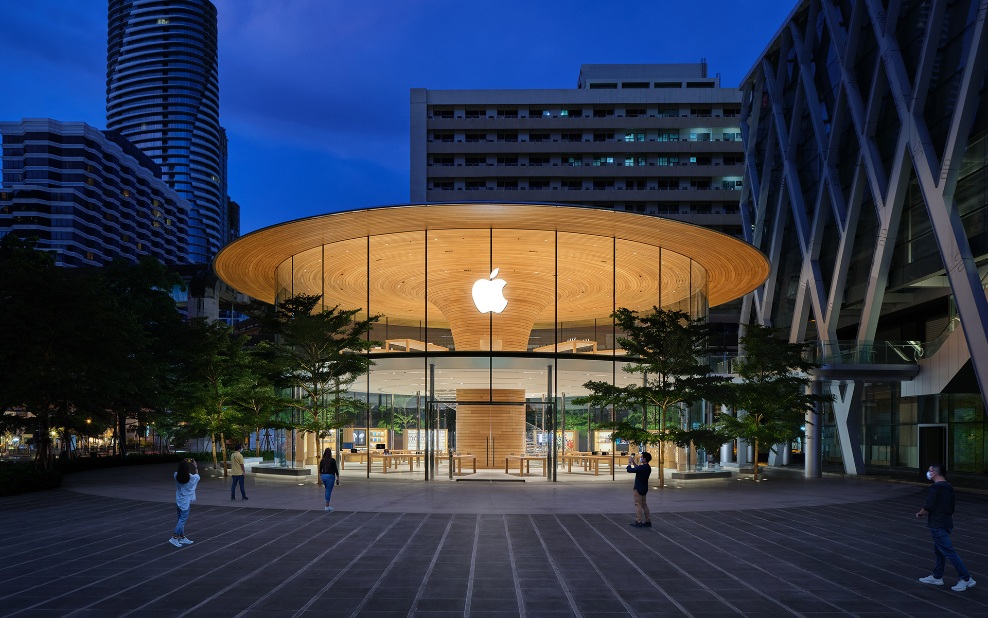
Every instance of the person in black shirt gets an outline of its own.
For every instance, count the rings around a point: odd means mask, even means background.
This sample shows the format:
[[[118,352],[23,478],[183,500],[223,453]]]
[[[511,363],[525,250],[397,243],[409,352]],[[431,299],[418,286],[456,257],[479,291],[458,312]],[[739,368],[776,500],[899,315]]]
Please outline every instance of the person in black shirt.
[[[651,457],[650,453],[645,452],[640,454],[641,460],[639,465],[635,465],[635,455],[629,455],[629,460],[626,472],[635,474],[634,491],[634,500],[636,512],[636,521],[631,525],[635,527],[651,527],[650,511],[646,502],[646,494],[648,490],[648,484],[650,475],[652,470],[649,464]]]
[[[927,514],[927,525],[930,530],[933,541],[936,560],[932,575],[918,579],[922,583],[942,586],[945,566],[945,560],[950,560],[957,572],[960,581],[951,590],[962,591],[975,586],[975,582],[952,546],[950,536],[953,526],[952,516],[954,512],[955,504],[953,487],[945,478],[942,464],[930,465],[926,477],[934,483],[929,490],[925,504],[916,514],[917,518]]]
[[[331,448],[326,448],[322,457],[319,463],[319,469],[320,479],[325,488],[325,503],[324,512],[331,512],[335,509],[329,505],[334,486],[339,484],[339,471],[336,459],[333,456]]]

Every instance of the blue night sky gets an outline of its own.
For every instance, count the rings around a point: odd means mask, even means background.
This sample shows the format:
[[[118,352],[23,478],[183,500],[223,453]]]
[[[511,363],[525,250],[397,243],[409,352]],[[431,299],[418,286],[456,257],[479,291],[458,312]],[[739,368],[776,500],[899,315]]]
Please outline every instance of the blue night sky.
[[[706,57],[710,75],[721,73],[723,87],[737,86],[796,4],[796,0],[720,0],[625,2],[570,0],[503,0],[493,3],[458,0],[215,0],[219,15],[221,123],[229,135],[229,193],[242,207],[242,233],[291,219],[347,209],[408,202],[409,196],[409,89],[574,88],[581,64],[634,63],[695,63]],[[47,117],[105,127],[106,2],[98,0],[7,0],[0,3],[0,53],[0,118]]]

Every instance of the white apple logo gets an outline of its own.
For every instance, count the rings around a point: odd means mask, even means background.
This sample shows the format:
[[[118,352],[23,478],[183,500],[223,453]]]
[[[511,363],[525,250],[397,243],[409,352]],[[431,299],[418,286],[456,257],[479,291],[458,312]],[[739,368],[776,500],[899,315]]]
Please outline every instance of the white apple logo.
[[[500,313],[505,309],[507,302],[503,295],[503,289],[507,282],[502,279],[495,279],[500,269],[496,268],[491,273],[488,279],[479,279],[473,284],[472,291],[473,300],[478,310],[482,313],[487,313],[492,311],[496,313]]]

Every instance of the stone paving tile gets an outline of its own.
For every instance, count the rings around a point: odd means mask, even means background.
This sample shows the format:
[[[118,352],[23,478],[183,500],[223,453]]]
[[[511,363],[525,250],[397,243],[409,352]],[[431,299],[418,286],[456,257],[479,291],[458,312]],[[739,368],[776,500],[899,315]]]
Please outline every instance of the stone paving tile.
[[[724,486],[740,508],[715,510],[724,505],[704,490],[684,502],[708,501],[706,508],[653,513],[653,529],[631,529],[626,504],[617,512],[599,506],[583,514],[539,506],[533,513],[348,511],[341,504],[335,513],[282,507],[259,491],[252,493],[251,506],[196,503],[187,528],[194,545],[176,549],[167,543],[175,508],[167,503],[131,499],[125,486],[115,496],[64,490],[0,499],[0,532],[7,539],[0,569],[0,616],[472,616],[786,616],[988,616],[988,497],[959,493],[955,544],[977,580],[982,573],[986,582],[963,594],[915,582],[929,571],[933,558],[927,531],[912,516],[922,499],[922,488],[877,492],[879,499],[848,500],[832,483],[821,483],[820,496],[813,497],[814,485],[792,484],[802,504],[772,509],[762,496],[745,499],[737,492],[763,489]],[[514,497],[539,495],[528,488],[506,488]],[[667,506],[687,492],[658,495]],[[789,504],[777,483],[770,494]],[[478,503],[489,504],[490,494],[477,494]],[[869,491],[851,482],[848,490]],[[278,488],[289,496],[299,488]],[[955,582],[948,566],[947,583]],[[570,488],[552,488],[555,495]]]

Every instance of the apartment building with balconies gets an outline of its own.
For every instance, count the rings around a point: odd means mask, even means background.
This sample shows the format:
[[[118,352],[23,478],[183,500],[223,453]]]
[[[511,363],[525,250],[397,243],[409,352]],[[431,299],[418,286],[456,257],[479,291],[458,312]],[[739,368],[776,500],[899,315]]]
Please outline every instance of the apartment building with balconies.
[[[706,62],[691,64],[582,65],[575,89],[432,90],[419,88],[411,90],[411,202],[447,202],[480,201],[569,203],[664,216],[740,236],[738,204],[744,169],[740,122],[740,90],[720,87],[720,76],[708,77]]]
[[[135,261],[144,256],[151,256],[168,265],[188,264],[186,249],[190,204],[161,179],[159,167],[145,154],[115,132],[100,130],[81,122],[61,122],[50,119],[24,119],[19,121],[0,122],[0,139],[2,143],[2,182],[0,186],[0,238],[10,233],[36,240],[38,248],[52,253],[57,265],[71,267],[104,265],[116,259]]]

